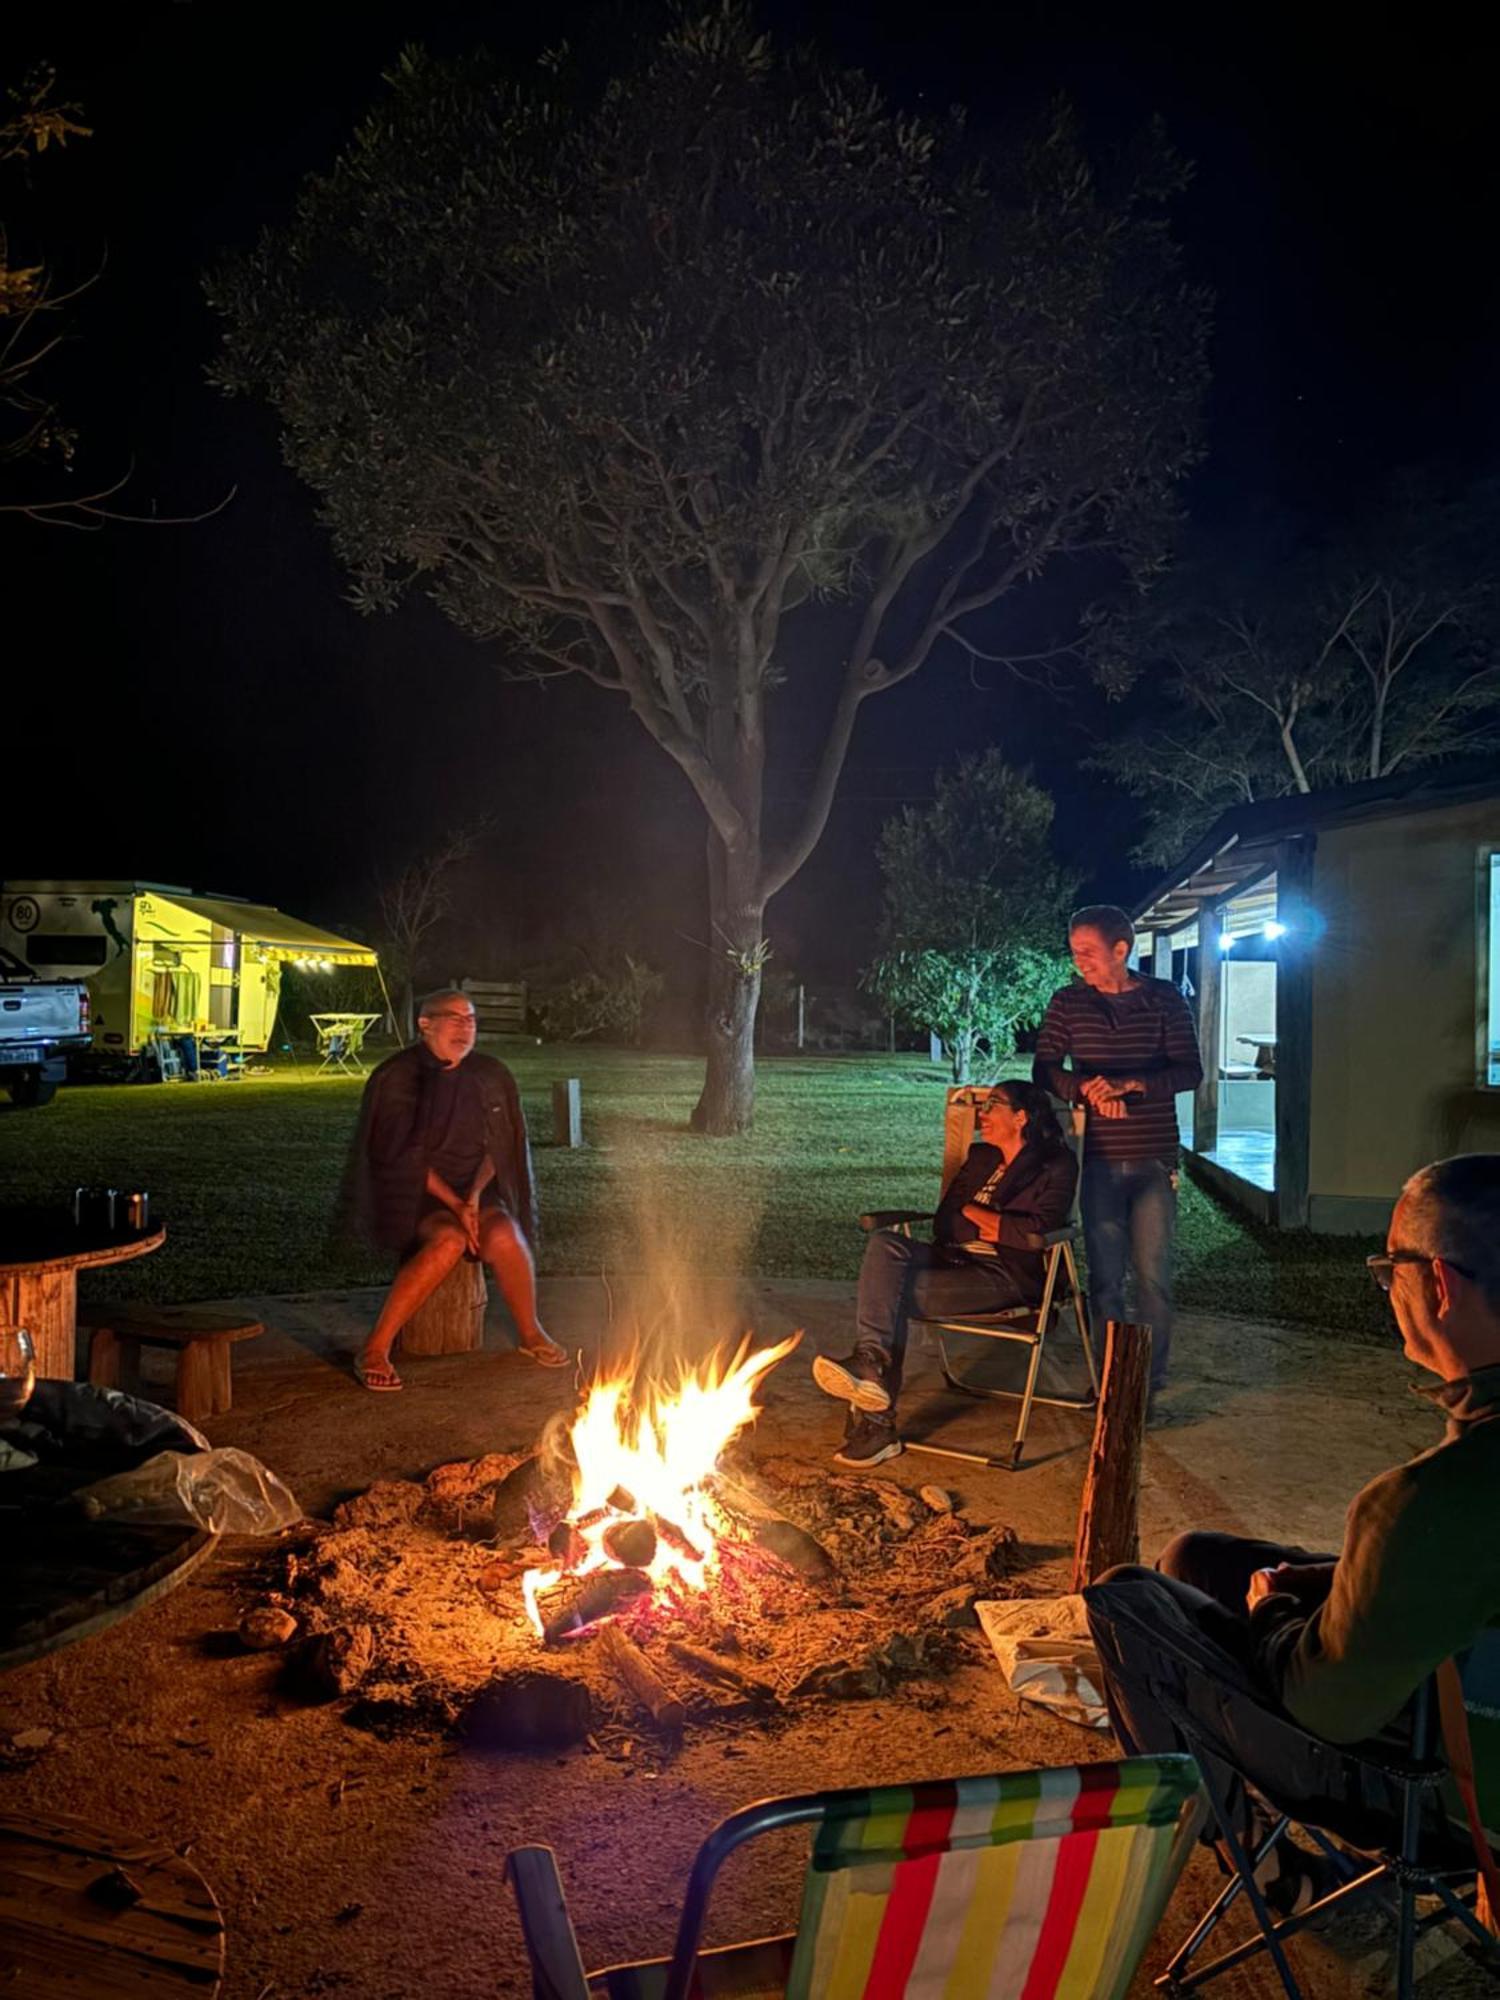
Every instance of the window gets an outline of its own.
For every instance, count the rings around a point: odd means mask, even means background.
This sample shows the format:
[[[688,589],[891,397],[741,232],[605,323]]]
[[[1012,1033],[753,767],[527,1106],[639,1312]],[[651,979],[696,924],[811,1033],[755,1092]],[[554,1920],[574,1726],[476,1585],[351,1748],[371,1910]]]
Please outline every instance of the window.
[[[1482,893],[1486,898],[1484,913],[1486,920],[1481,925],[1481,945],[1487,948],[1487,964],[1481,964],[1481,976],[1487,984],[1487,1023],[1485,1080],[1489,1087],[1500,1088],[1500,850],[1488,856],[1487,881],[1482,882]]]

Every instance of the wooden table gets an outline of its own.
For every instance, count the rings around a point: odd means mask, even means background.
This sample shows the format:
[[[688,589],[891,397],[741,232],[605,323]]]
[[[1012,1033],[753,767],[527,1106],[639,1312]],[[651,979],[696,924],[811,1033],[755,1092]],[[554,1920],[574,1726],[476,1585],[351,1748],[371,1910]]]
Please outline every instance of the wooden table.
[[[210,2000],[220,1989],[224,1968],[225,1927],[217,1899],[195,1866],[165,1841],[99,1829],[51,1812],[43,1819],[0,1818],[0,1990],[18,2000],[57,2000],[64,1994],[87,2000],[116,2000],[132,1994]]]
[[[65,1215],[17,1211],[0,1223],[0,1322],[25,1327],[32,1336],[37,1377],[76,1380],[76,1272],[122,1262],[154,1252],[165,1242],[166,1230],[161,1226],[140,1234],[91,1233],[75,1228]]]

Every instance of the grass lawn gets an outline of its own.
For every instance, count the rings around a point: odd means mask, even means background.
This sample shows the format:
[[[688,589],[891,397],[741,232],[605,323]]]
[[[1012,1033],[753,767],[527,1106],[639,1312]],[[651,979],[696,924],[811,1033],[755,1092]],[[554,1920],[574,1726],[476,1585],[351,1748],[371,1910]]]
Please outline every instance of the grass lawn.
[[[769,1059],[761,1062],[756,1129],[739,1140],[704,1140],[686,1129],[702,1070],[698,1060],[621,1051],[507,1046],[502,1053],[518,1076],[534,1137],[541,1196],[544,1274],[638,1269],[664,1256],[689,1269],[745,1270],[765,1278],[854,1278],[863,1240],[853,1218],[867,1207],[931,1207],[938,1193],[943,1076],[915,1056]],[[46,1110],[0,1112],[0,1200],[64,1203],[79,1182],[148,1188],[169,1229],[168,1246],[155,1256],[89,1278],[89,1293],[180,1300],[382,1281],[389,1270],[380,1259],[339,1257],[326,1242],[328,1215],[356,1115],[360,1083],[301,1071],[214,1085],[68,1088]],[[1182,1306],[1283,1321],[1350,1337],[1389,1338],[1388,1314],[1360,1264],[1372,1240],[1274,1234],[1246,1222],[1185,1179],[1179,1229],[1178,1298]],[[549,1081],[568,1074],[582,1078],[586,1147],[577,1153],[550,1148]]]

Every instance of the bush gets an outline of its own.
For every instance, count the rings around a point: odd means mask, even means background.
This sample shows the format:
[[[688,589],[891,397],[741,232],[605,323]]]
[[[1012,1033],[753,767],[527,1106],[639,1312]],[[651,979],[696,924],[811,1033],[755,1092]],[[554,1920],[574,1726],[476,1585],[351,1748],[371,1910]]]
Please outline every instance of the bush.
[[[606,975],[591,972],[538,994],[536,1001],[537,1027],[546,1040],[577,1041],[593,1039],[639,1047],[648,1010],[663,993],[666,981],[654,969],[626,954],[622,966]]]

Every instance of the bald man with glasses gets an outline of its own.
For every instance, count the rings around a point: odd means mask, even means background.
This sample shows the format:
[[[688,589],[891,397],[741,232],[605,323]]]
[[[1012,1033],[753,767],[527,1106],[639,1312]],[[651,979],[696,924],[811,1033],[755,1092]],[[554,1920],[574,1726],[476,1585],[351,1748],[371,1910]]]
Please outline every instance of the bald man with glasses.
[[[382,1062],[367,1081],[341,1205],[346,1223],[375,1246],[395,1253],[399,1260],[396,1278],[355,1367],[357,1379],[370,1391],[393,1392],[404,1386],[390,1361],[393,1344],[404,1327],[465,1255],[484,1263],[493,1274],[517,1327],[521,1352],[545,1367],[563,1366],[567,1355],[547,1334],[538,1319],[533,1247],[537,1239],[537,1210],[527,1131],[515,1079],[504,1063],[475,1051],[477,1025],[472,1001],[462,992],[446,990],[421,1002],[417,1043]]]
[[[1417,1457],[1378,1476],[1353,1498],[1337,1556],[1213,1532],[1185,1533],[1167,1548],[1154,1571],[1134,1566],[1116,1570],[1085,1594],[1118,1737],[1130,1753],[1178,1749],[1173,1723],[1152,1694],[1159,1680],[1130,1633],[1147,1622],[1162,1630],[1186,1624],[1224,1657],[1223,1688],[1251,1686],[1278,1701],[1308,1732],[1338,1744],[1362,1743],[1396,1723],[1420,1686],[1447,1660],[1457,1657],[1480,1809],[1490,1836],[1500,1833],[1500,1245],[1500,1154],[1471,1154],[1436,1162],[1411,1177],[1394,1208],[1385,1249],[1366,1263],[1389,1299],[1407,1357],[1437,1379],[1425,1392],[1446,1424],[1442,1440]],[[1245,1773],[1255,1778],[1254,1747],[1247,1747]],[[1226,1715],[1233,1716],[1235,1695],[1222,1692]],[[1260,1773],[1273,1795],[1275,1773]]]

